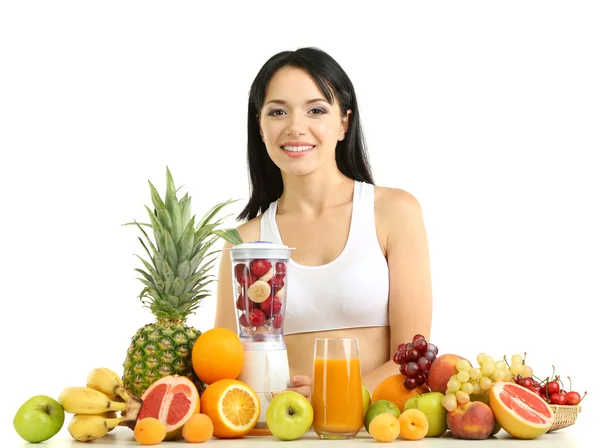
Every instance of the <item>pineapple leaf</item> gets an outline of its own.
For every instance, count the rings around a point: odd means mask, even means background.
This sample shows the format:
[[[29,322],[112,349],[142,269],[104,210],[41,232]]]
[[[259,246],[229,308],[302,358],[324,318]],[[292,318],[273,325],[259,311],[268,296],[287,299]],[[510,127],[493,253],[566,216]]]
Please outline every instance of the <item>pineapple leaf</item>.
[[[168,295],[167,298],[169,303],[173,308],[177,308],[179,305],[179,298],[176,296],[172,295]]]
[[[223,239],[234,245],[242,244],[243,242],[240,233],[235,229],[229,229],[219,230],[217,229],[212,232],[217,235]]]
[[[154,288],[154,286],[153,282],[149,281],[146,280],[141,278],[137,278],[137,280],[141,281],[147,288]]]
[[[194,244],[194,217],[188,223],[180,239],[177,243],[179,250],[179,262],[190,259]]]
[[[178,276],[173,282],[172,287],[172,291],[171,293],[176,296],[180,296],[184,291],[186,281]]]
[[[142,262],[148,271],[148,273],[153,279],[155,283],[155,284],[161,281],[161,278],[157,271],[155,271],[154,267],[141,257],[137,255],[136,255]]]
[[[156,286],[154,280],[151,275],[141,269],[136,268],[134,270],[143,275],[143,276],[146,280],[152,284],[152,288]]]
[[[184,260],[178,265],[176,274],[178,275],[176,276],[184,279],[188,277],[192,271],[191,272],[190,265],[190,261],[186,260]]]
[[[179,296],[179,300],[181,304],[186,303],[195,298],[196,297],[196,293],[184,293]]]
[[[185,223],[189,221],[191,216],[191,199],[188,194],[187,192],[179,202],[180,204],[180,208],[182,211],[182,222]]]
[[[177,269],[178,263],[177,250],[174,242],[169,232],[165,232],[166,252],[166,256],[170,267],[173,272]]]
[[[238,201],[239,200],[229,200],[222,203],[215,205],[212,209],[208,211],[200,221],[199,226],[200,228],[205,227],[220,210],[228,205]]]
[[[135,223],[139,229],[145,237],[154,254],[158,252],[155,246],[145,230],[142,228],[142,224],[135,222]],[[144,246],[146,250],[148,253],[148,249]],[[152,257],[153,256],[149,254],[151,259]],[[142,244],[144,244],[143,241]]]
[[[163,225],[165,229],[170,230],[172,230],[173,226],[173,222],[170,214],[168,210],[166,209],[155,209],[155,213],[156,215]]]
[[[204,278],[199,279],[196,283],[193,288],[193,291],[197,294],[203,291],[206,291],[202,288],[204,288],[215,280],[217,278],[213,275],[209,275]],[[208,280],[203,283],[198,283],[203,280]]]
[[[176,196],[176,190],[172,176],[169,169],[167,167],[167,182],[166,180],[167,185],[165,199],[165,203],[168,210],[170,212],[173,223],[173,238],[175,241],[179,240],[183,229],[182,226],[182,219],[180,207],[179,203]]]
[[[216,235],[203,244],[201,242],[196,248],[195,246],[194,251],[196,254],[190,261],[190,272],[195,272],[197,268],[204,258],[215,252],[207,254],[206,252],[214,243],[218,238]]]
[[[186,283],[183,293],[188,293],[192,291],[197,281],[204,278],[206,273],[200,272],[197,273],[191,276],[186,279]]]
[[[164,241],[164,235],[166,231],[164,227],[160,221],[156,216],[150,209],[148,206],[145,207],[150,218],[154,235],[154,238],[157,244],[159,252],[163,252],[165,250]]]
[[[154,208],[158,210],[161,209],[166,209],[166,206],[162,200],[157,190],[154,186],[149,180],[148,182],[150,187],[151,193],[152,202],[154,206]]]
[[[163,260],[162,267],[162,272],[164,276],[165,281],[170,281],[171,283],[174,279],[174,275],[173,271],[166,260]]]
[[[164,286],[163,292],[166,294],[171,294],[173,281],[169,280],[168,279],[165,283],[165,288]]]

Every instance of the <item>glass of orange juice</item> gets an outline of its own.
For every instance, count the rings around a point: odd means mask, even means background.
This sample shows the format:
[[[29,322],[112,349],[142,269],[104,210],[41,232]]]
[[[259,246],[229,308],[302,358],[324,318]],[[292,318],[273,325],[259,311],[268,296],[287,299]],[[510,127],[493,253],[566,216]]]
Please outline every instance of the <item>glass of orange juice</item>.
[[[354,338],[316,338],[314,346],[312,394],[312,404],[314,412],[313,429],[320,439],[351,439],[359,432],[363,425],[362,382],[359,355],[358,340]]]

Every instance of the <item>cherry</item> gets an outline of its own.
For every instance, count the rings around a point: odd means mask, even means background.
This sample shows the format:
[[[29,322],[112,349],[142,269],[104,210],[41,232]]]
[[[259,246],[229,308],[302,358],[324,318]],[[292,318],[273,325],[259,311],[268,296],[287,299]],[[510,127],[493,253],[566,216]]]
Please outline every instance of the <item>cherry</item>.
[[[565,403],[568,405],[576,405],[580,403],[581,401],[581,397],[579,393],[574,391],[571,391],[565,394]]]
[[[560,393],[560,386],[558,382],[556,381],[549,381],[546,386],[547,394],[552,397],[552,394],[556,394]]]
[[[550,403],[553,404],[560,405],[564,405],[566,402],[566,398],[565,394],[558,393],[554,393],[550,395]]]
[[[522,381],[522,385],[525,387],[529,388],[533,386],[533,382],[531,378],[524,378]]]
[[[532,386],[528,387],[528,389],[535,393],[539,395],[539,393],[536,387],[535,386]]]

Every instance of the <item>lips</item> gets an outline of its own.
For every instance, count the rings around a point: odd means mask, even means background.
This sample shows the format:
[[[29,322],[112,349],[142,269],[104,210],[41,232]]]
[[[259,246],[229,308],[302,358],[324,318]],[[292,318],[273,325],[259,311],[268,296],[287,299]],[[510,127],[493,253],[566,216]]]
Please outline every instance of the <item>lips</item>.
[[[285,145],[281,147],[286,151],[297,152],[301,152],[310,150],[314,148],[314,145]]]
[[[310,153],[317,146],[308,143],[302,142],[287,142],[280,147],[286,155],[290,157],[295,158],[302,157]]]

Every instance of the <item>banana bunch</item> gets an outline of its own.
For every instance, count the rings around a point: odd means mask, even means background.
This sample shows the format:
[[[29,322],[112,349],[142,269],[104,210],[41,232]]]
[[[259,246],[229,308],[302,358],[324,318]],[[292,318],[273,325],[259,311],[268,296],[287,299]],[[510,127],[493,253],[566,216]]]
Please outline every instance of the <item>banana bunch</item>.
[[[89,372],[85,387],[74,386],[63,389],[59,395],[58,400],[65,412],[74,414],[68,426],[68,431],[76,441],[92,441],[102,437],[117,426],[127,426],[133,429],[142,403],[141,399],[128,393],[125,389],[120,377],[110,369],[104,368],[96,368]]]

